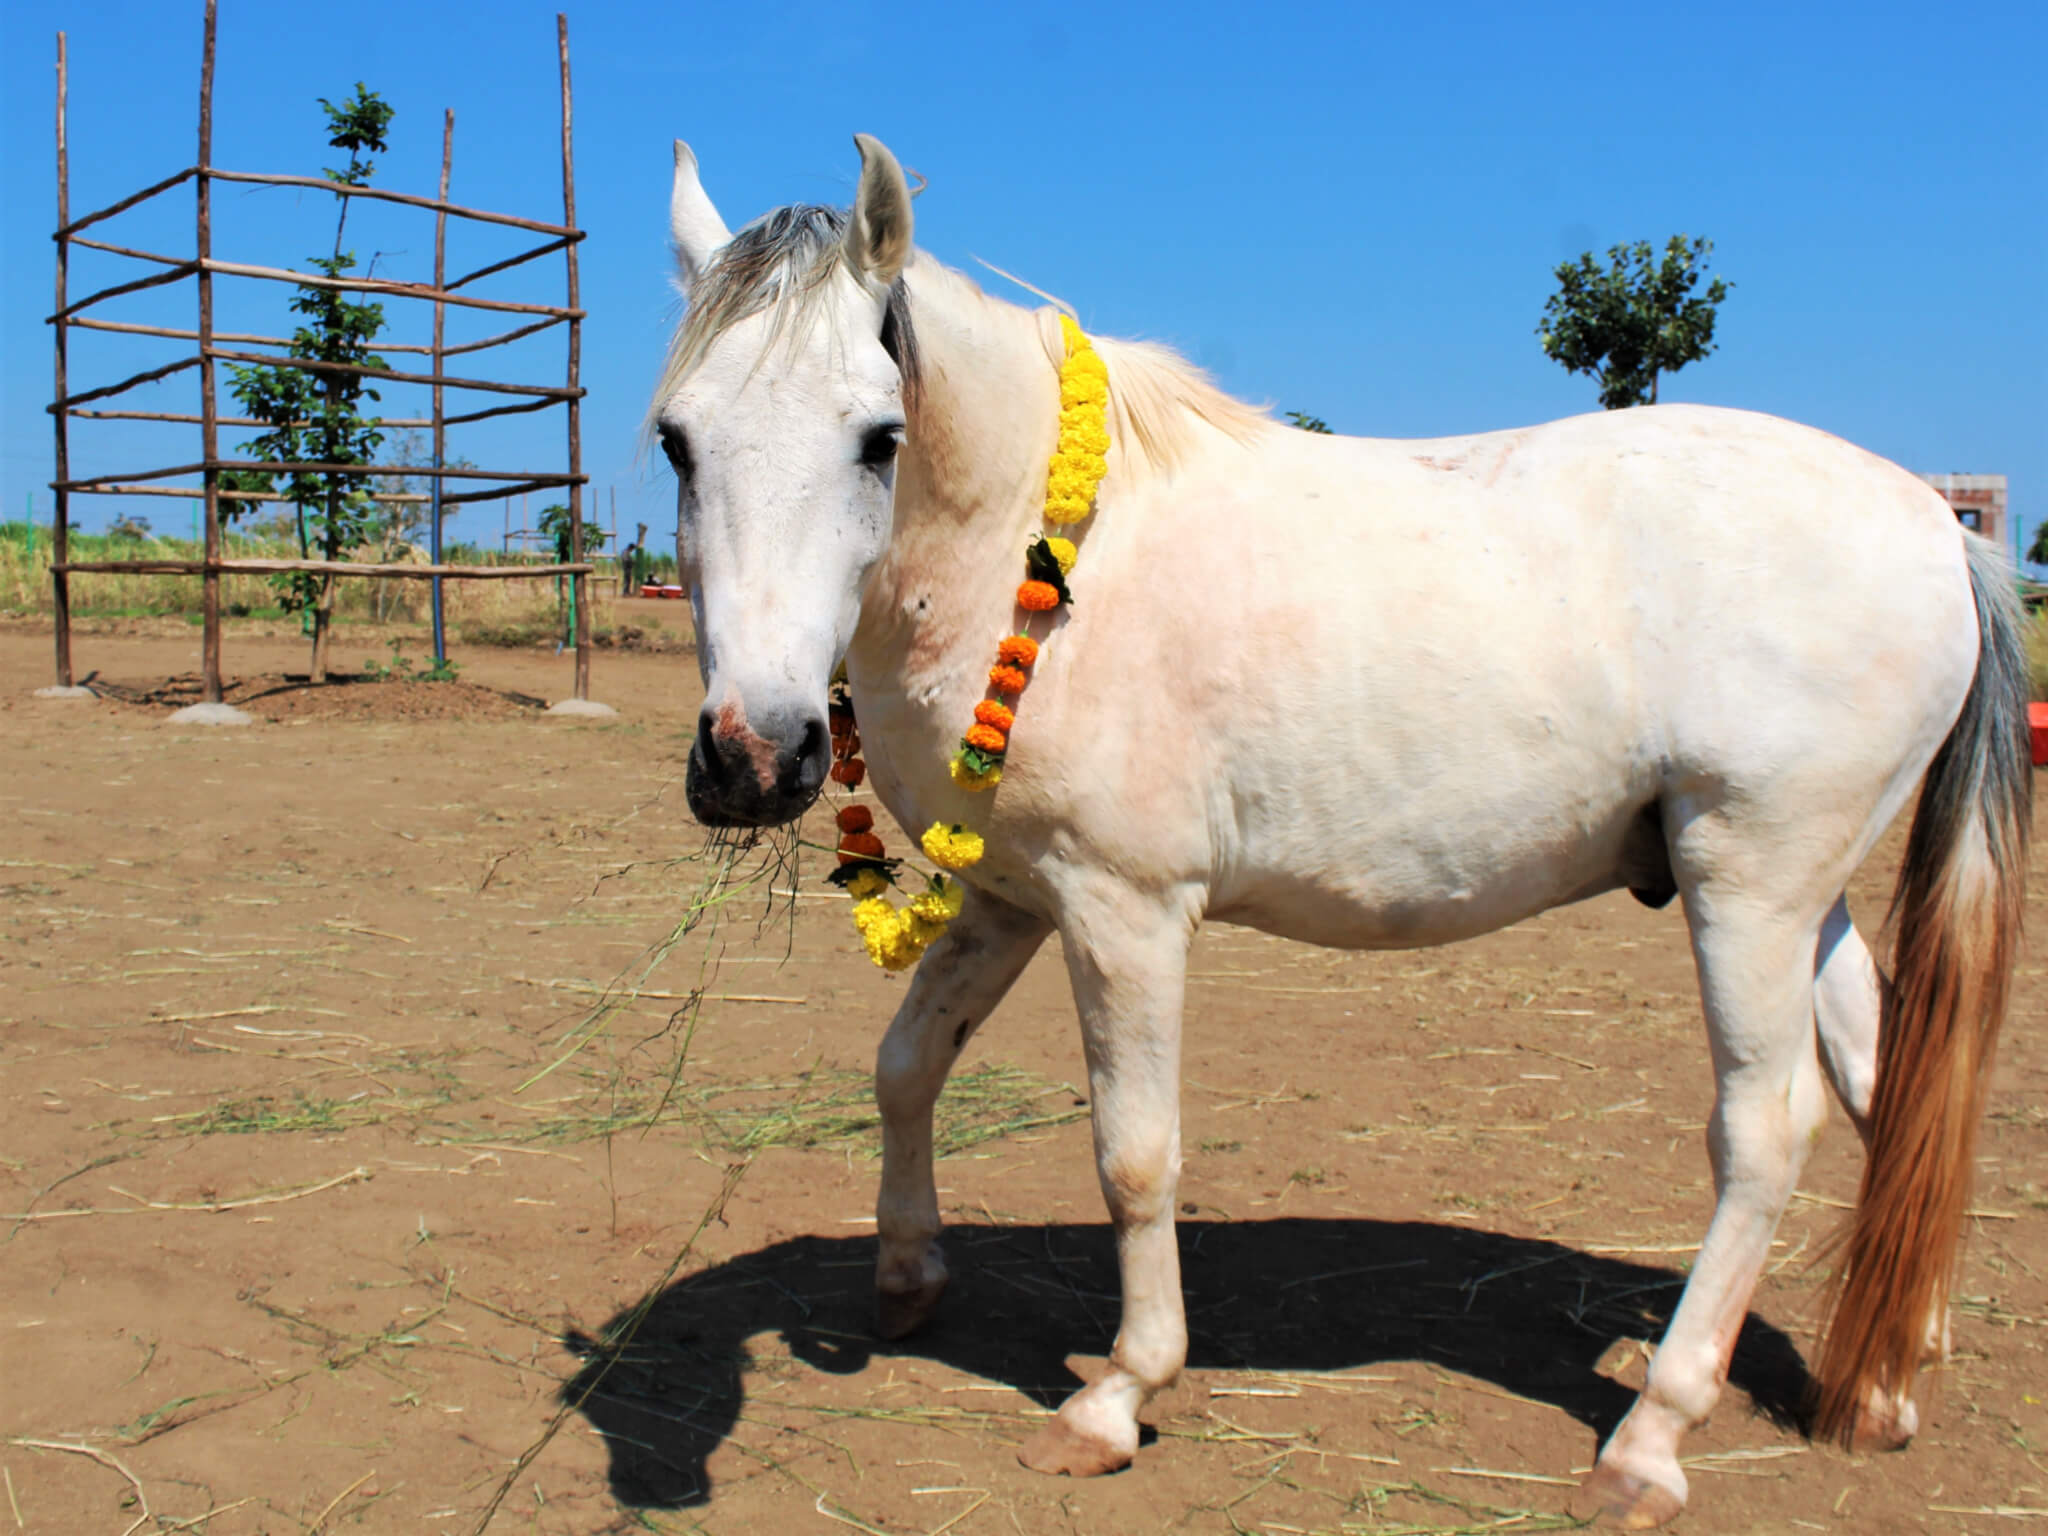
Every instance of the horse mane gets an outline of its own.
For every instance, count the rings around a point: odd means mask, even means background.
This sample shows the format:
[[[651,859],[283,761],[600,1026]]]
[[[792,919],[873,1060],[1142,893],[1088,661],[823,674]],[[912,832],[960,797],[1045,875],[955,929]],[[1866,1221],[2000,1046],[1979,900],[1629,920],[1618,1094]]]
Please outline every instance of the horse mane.
[[[1120,467],[1127,479],[1169,475],[1187,459],[1203,426],[1243,443],[1275,425],[1268,412],[1228,395],[1200,368],[1169,347],[1156,342],[1093,336],[1089,338],[1109,369],[1109,426],[1113,454],[1120,444],[1126,455]],[[1064,356],[1064,341],[1056,341],[1053,353],[1055,360]],[[1055,319],[1049,325],[1055,338],[1060,332]]]
[[[844,266],[848,209],[798,204],[772,211],[735,233],[686,291],[687,308],[672,338],[649,413],[649,423],[721,334],[753,315],[772,310],[764,354],[782,337],[799,338],[814,324],[834,292],[830,280]],[[1166,346],[1153,342],[1090,336],[1110,373],[1109,431],[1122,476],[1141,478],[1170,474],[1187,458],[1204,426],[1243,443],[1274,425],[1269,413],[1227,395],[1198,367]],[[907,402],[921,383],[912,307],[901,276],[889,289],[881,340],[900,369]],[[1065,356],[1058,306],[1033,311],[1049,360],[1056,368]],[[925,276],[935,267],[991,304],[1001,304],[964,275],[926,257],[914,263]]]
[[[797,203],[770,212],[735,233],[685,291],[686,310],[672,338],[649,411],[648,424],[721,334],[755,314],[772,310],[763,356],[782,338],[801,339],[831,301],[831,277],[847,264],[844,237],[850,215],[847,209]],[[906,395],[914,394],[921,376],[907,297],[900,276],[887,295],[881,341],[899,367]]]

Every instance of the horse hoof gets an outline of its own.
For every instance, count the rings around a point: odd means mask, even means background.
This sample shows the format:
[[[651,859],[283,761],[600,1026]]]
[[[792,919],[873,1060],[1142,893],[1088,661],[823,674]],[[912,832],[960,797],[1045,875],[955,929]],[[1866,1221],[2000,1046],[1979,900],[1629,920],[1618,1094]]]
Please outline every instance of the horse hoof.
[[[1851,1442],[1852,1449],[1859,1453],[1893,1452],[1905,1449],[1917,1433],[1917,1409],[1912,1402],[1887,1399],[1878,1404],[1866,1403],[1859,1411]]]
[[[1570,1504],[1572,1517],[1619,1529],[1640,1530],[1661,1526],[1681,1513],[1685,1504],[1683,1494],[1612,1465],[1599,1464],[1583,1482]]]
[[[877,1333],[884,1340],[893,1341],[906,1337],[921,1328],[935,1310],[947,1287],[948,1277],[942,1274],[937,1278],[903,1292],[878,1289],[876,1294],[877,1308]]]
[[[1130,1464],[1134,1453],[1073,1429],[1063,1418],[1056,1416],[1028,1440],[1019,1451],[1019,1460],[1026,1468],[1046,1474],[1091,1477],[1117,1471]]]

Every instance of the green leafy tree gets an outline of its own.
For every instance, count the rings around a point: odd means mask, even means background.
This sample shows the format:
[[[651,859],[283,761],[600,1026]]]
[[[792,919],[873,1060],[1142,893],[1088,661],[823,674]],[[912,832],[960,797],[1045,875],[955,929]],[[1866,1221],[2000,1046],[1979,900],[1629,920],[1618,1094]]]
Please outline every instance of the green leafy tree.
[[[1294,426],[1309,433],[1331,435],[1332,430],[1323,418],[1297,410],[1289,410],[1284,413],[1287,420]]]
[[[577,563],[586,559],[602,547],[606,537],[604,530],[588,522],[584,523],[581,530],[581,551],[576,550],[569,507],[558,503],[543,508],[537,521],[538,532],[552,541],[556,563]],[[558,616],[563,626],[563,645],[573,644],[573,589],[567,578],[557,575]]]
[[[1537,333],[1546,354],[1574,373],[1587,373],[1599,380],[1601,405],[1610,410],[1657,402],[1658,377],[1712,353],[1716,312],[1732,285],[1716,276],[1702,295],[1694,295],[1713,247],[1710,239],[1672,235],[1659,258],[1648,241],[1612,247],[1604,266],[1589,252],[1555,268],[1559,289],[1548,301]]]
[[[301,285],[290,306],[301,317],[287,352],[296,365],[231,366],[229,390],[247,414],[267,424],[268,430],[241,446],[250,457],[271,462],[370,465],[383,438],[379,419],[364,414],[363,403],[381,400],[364,373],[389,367],[371,348],[385,321],[382,304],[356,302],[334,286]],[[295,507],[300,556],[336,560],[371,536],[378,516],[366,488],[367,476],[339,469],[235,473],[224,482],[231,489],[280,494]],[[354,95],[337,105],[321,97],[331,146],[349,151],[347,167],[325,169],[328,180],[345,186],[364,186],[375,172],[369,155],[386,150],[385,132],[395,111],[358,81]],[[292,571],[275,579],[283,607],[312,610],[312,678],[323,683],[327,673],[335,576]],[[328,279],[339,279],[357,266],[353,253],[341,249],[349,199],[340,196],[334,250],[327,256],[309,258],[309,265]]]
[[[579,552],[572,547],[572,528],[569,508],[563,504],[551,504],[542,510],[538,519],[538,532],[551,540],[557,563],[578,563],[603,547],[606,535],[603,529],[585,521],[582,528],[582,547]]]

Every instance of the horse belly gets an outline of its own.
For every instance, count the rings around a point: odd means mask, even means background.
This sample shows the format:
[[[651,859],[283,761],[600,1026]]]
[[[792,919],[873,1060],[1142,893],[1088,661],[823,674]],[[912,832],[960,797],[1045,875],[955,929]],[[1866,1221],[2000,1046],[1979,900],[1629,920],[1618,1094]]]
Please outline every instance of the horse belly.
[[[1418,814],[1391,825],[1366,813],[1339,827],[1323,817],[1298,827],[1255,829],[1235,869],[1216,887],[1210,917],[1329,947],[1369,949],[1414,948],[1452,942],[1492,931],[1559,905],[1627,886],[1661,898],[1668,888],[1668,865],[1655,798],[1638,791],[1594,806],[1576,798],[1543,811],[1517,795],[1489,802],[1441,802],[1442,819],[1427,816],[1430,805],[1409,804]]]

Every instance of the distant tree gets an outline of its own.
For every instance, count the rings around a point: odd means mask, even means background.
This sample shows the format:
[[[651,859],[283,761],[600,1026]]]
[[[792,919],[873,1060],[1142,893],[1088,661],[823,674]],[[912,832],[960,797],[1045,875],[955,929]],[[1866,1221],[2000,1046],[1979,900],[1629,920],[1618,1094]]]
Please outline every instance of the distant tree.
[[[1332,430],[1324,419],[1298,410],[1289,410],[1284,413],[1287,420],[1296,427],[1309,433],[1331,435]]]
[[[572,549],[571,520],[568,506],[561,504],[551,504],[542,510],[538,519],[538,532],[551,539],[557,563],[576,563],[602,548],[606,537],[604,530],[585,520],[582,528],[582,548],[580,552]]]
[[[565,564],[581,562],[600,549],[606,538],[604,530],[587,521],[582,524],[581,551],[576,550],[569,508],[563,504],[552,504],[542,509],[537,521],[538,531],[552,541],[556,562]],[[573,611],[570,605],[574,590],[564,577],[557,575],[558,614],[563,624],[563,645],[573,644]]]
[[[1609,410],[1656,402],[1659,373],[1676,370],[1713,352],[1716,312],[1732,285],[1717,276],[1701,296],[1693,296],[1713,247],[1709,238],[1690,240],[1681,233],[1668,239],[1660,261],[1649,242],[1613,246],[1604,266],[1589,252],[1554,269],[1560,288],[1548,301],[1537,333],[1546,354],[1574,373],[1586,373],[1599,380],[1601,405]]]
[[[2026,554],[2027,562],[2035,564],[2048,564],[2048,520],[2036,527],[2035,534]]]
[[[294,331],[288,353],[297,365],[231,366],[230,391],[248,414],[270,429],[242,447],[253,458],[279,463],[370,464],[383,437],[380,421],[361,412],[361,401],[381,399],[362,371],[389,367],[370,347],[385,323],[382,305],[349,301],[340,288],[301,284],[290,308],[306,318]],[[332,561],[365,541],[377,518],[363,475],[338,469],[238,473],[227,478],[228,489],[273,492],[283,480],[283,497],[295,506],[301,558],[310,557],[316,533],[321,558]],[[354,95],[338,105],[319,97],[328,120],[329,145],[349,151],[348,166],[324,170],[329,181],[346,186],[366,185],[374,171],[369,155],[386,150],[385,132],[395,111],[358,81]],[[286,609],[313,609],[312,680],[325,681],[335,577],[292,571],[275,580]],[[353,253],[341,249],[349,202],[341,196],[333,254],[308,260],[325,278],[340,279],[357,265]]]

